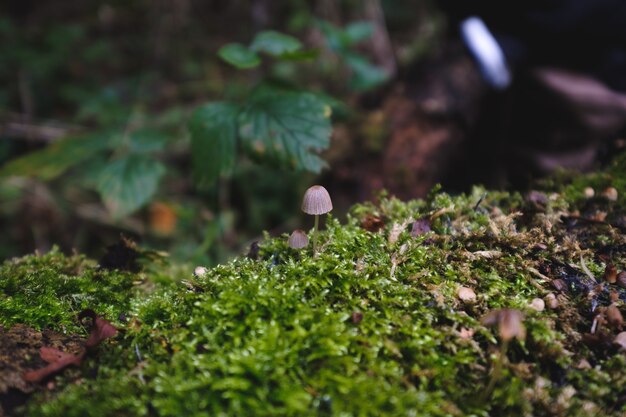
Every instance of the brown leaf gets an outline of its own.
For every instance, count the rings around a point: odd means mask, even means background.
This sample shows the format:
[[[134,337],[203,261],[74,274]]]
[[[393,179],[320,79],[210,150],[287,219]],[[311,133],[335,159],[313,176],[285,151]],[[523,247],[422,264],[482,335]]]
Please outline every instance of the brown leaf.
[[[361,227],[366,230],[372,232],[377,232],[381,230],[385,225],[385,223],[381,217],[370,214],[367,214],[361,221]]]
[[[104,340],[113,337],[117,334],[117,329],[109,322],[101,318],[91,309],[86,309],[81,312],[78,317],[81,324],[85,325],[85,319],[91,319],[90,334],[85,344],[88,349],[96,346]]]
[[[96,346],[104,340],[113,337],[117,334],[117,329],[109,322],[101,318],[91,309],[86,309],[79,313],[78,318],[80,323],[90,328],[90,334],[79,353],[73,354],[61,351],[55,348],[44,346],[40,348],[40,356],[48,365],[40,369],[27,372],[22,376],[27,382],[39,382],[48,377],[72,365],[76,366],[80,365],[88,350]],[[91,319],[91,323],[85,323],[86,319]]]
[[[619,309],[615,304],[611,304],[607,309],[606,312],[606,316],[609,324],[614,327],[621,328],[621,327],[623,323],[623,318],[621,313]]]
[[[616,281],[619,287],[626,288],[626,271],[622,271],[617,275],[616,280]]]
[[[558,291],[561,292],[567,292],[568,288],[567,284],[566,283],[563,279],[554,279],[552,282],[553,287]]]
[[[40,357],[49,364],[43,368],[25,373],[23,377],[27,382],[39,382],[51,375],[72,365],[79,366],[86,352],[84,349],[78,354],[73,354],[61,351],[57,349],[49,347],[42,347],[40,350]]]
[[[617,279],[618,272],[617,269],[614,264],[609,263],[606,266],[603,278],[606,282],[611,283],[616,283]]]

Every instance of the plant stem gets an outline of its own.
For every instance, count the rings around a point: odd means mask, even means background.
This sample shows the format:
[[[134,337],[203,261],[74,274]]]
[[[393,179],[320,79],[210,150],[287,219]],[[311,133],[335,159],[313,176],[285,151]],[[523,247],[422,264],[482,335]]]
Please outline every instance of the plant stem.
[[[480,403],[483,403],[488,400],[492,393],[495,387],[495,385],[501,377],[504,362],[506,359],[506,354],[508,347],[508,340],[501,341],[501,347],[498,356],[496,360],[492,371],[491,378],[487,387],[483,392],[480,398],[481,398]]]
[[[313,235],[313,251],[315,257],[317,254],[317,237],[319,221],[319,215],[315,215],[315,219]]]

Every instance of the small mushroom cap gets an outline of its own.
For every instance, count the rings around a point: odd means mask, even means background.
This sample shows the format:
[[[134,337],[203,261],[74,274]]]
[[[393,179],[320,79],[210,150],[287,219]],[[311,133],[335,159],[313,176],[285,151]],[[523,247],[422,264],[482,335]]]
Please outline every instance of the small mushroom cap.
[[[591,187],[586,187],[583,192],[585,197],[587,198],[591,198],[594,197],[595,193],[595,190]]]
[[[559,302],[557,298],[553,293],[548,293],[544,298],[545,303],[550,309],[554,309],[558,308],[559,304]]]
[[[206,267],[202,266],[197,266],[194,270],[193,275],[197,278],[198,278],[202,277],[208,273],[208,269]]]
[[[543,299],[539,298],[535,298],[530,302],[529,306],[530,308],[535,310],[539,312],[543,311],[545,307],[545,302]]]
[[[475,293],[471,288],[462,286],[457,291],[457,295],[460,300],[470,303],[476,300],[476,295]]]
[[[288,240],[289,246],[294,249],[299,249],[303,248],[307,246],[309,241],[308,237],[304,231],[299,229],[293,231]]]
[[[492,326],[497,325],[501,339],[507,341],[516,338],[523,340],[525,337],[525,328],[523,324],[524,315],[519,310],[513,309],[505,309],[507,308],[491,311],[481,318],[481,324],[488,326]]]
[[[318,185],[314,185],[307,190],[303,198],[302,207],[302,211],[311,215],[319,215],[329,213],[333,208],[331,199],[327,190],[322,186]]]
[[[612,201],[616,201],[618,198],[618,192],[616,188],[612,187],[607,187],[603,192],[604,197],[609,200]]]

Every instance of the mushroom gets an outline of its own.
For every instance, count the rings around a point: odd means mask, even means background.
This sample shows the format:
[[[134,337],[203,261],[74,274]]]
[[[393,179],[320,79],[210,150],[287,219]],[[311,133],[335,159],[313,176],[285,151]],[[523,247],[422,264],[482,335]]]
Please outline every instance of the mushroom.
[[[504,309],[495,310],[488,313],[481,319],[481,324],[488,326],[493,326],[497,325],[501,339],[506,342],[514,338],[522,340],[525,338],[525,329],[523,323],[524,315],[519,310],[503,308]]]
[[[304,231],[300,229],[295,229],[289,237],[288,242],[289,246],[294,249],[300,249],[305,247],[308,245],[309,241],[308,237]]]
[[[457,293],[458,298],[464,302],[469,303],[471,303],[476,300],[476,294],[471,288],[462,286],[458,288]]]
[[[315,222],[313,236],[313,252],[316,253],[317,249],[317,234],[319,222],[319,215],[329,213],[333,208],[331,199],[327,190],[323,186],[315,185],[307,189],[303,198],[302,207],[302,211],[310,215],[315,215]]]
[[[610,201],[617,201],[618,197],[618,192],[616,188],[612,187],[608,187],[602,193],[605,198]]]
[[[206,267],[202,266],[197,266],[194,270],[193,274],[195,278],[200,278],[204,276],[208,273],[208,269]]]
[[[551,309],[557,309],[559,305],[559,302],[556,296],[552,293],[548,293],[544,298],[545,304]]]
[[[545,302],[543,299],[539,298],[535,298],[530,302],[529,306],[530,308],[539,312],[543,311],[545,307]]]

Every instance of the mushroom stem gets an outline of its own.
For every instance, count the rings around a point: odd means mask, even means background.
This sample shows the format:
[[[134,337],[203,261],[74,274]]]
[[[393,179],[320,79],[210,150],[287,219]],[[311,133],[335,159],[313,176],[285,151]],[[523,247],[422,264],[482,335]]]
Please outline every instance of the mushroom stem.
[[[319,215],[315,215],[314,229],[313,234],[313,252],[315,256],[317,253],[317,237],[319,222]]]
[[[500,379],[502,375],[503,367],[504,363],[507,358],[506,354],[508,347],[508,340],[503,340],[501,343],[500,350],[498,355],[493,366],[490,380],[486,388],[480,397],[480,403],[484,403],[490,398],[497,383]]]

